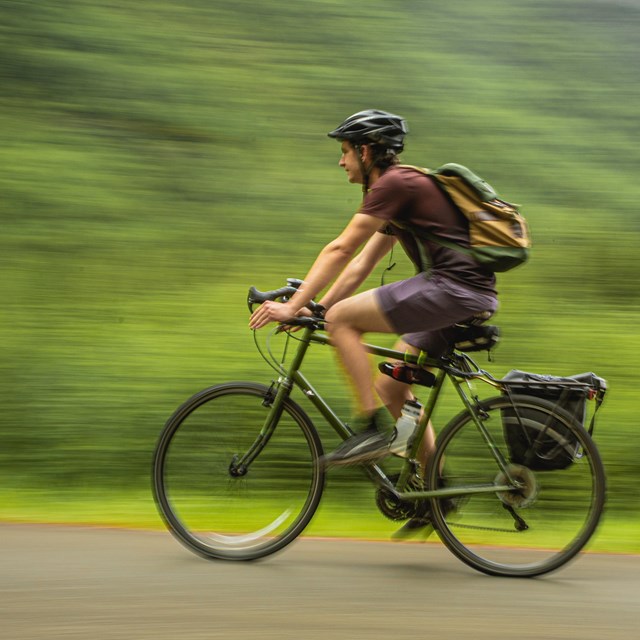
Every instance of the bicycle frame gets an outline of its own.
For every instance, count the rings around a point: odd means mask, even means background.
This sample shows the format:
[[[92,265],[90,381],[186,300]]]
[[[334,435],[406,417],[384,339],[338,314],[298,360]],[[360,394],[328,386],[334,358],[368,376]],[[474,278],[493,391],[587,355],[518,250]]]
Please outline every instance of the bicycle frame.
[[[484,427],[477,408],[477,396],[470,397],[463,387],[464,382],[471,378],[480,380],[496,388],[501,388],[500,384],[485,372],[477,368],[472,359],[465,355],[458,355],[460,362],[468,371],[459,370],[452,366],[446,366],[443,362],[426,357],[422,354],[414,355],[370,344],[364,344],[367,351],[377,357],[397,360],[412,364],[437,368],[436,382],[432,388],[415,432],[412,444],[402,466],[399,478],[395,486],[380,467],[374,464],[364,466],[366,472],[377,486],[382,486],[400,500],[413,501],[438,497],[443,498],[500,491],[512,491],[519,485],[510,475],[508,464]],[[488,484],[451,488],[443,488],[406,492],[411,475],[416,473],[418,450],[438,400],[446,378],[452,382],[465,408],[470,412],[477,427],[509,484]],[[352,435],[353,431],[340,418],[300,370],[308,349],[312,343],[324,345],[330,345],[329,338],[326,334],[316,333],[317,326],[305,326],[296,352],[288,368],[284,369],[276,383],[277,393],[264,401],[270,404],[270,410],[257,440],[247,453],[237,462],[237,468],[246,468],[266,444],[277,426],[284,400],[290,395],[294,387],[298,388],[343,440]]]
[[[364,348],[374,356],[434,372],[421,395],[427,399],[408,446],[398,457],[389,456],[379,463],[358,465],[374,485],[376,506],[388,519],[409,521],[392,537],[399,539],[434,528],[447,548],[465,564],[490,575],[529,577],[553,571],[572,559],[591,538],[601,517],[606,495],[606,478],[600,455],[583,423],[586,418],[581,397],[576,406],[581,415],[572,416],[558,397],[558,378],[517,372],[500,380],[478,366],[467,353],[469,347],[487,347],[488,342],[462,340],[462,347],[437,360],[365,343]],[[281,358],[276,356],[267,340],[266,354],[256,340],[259,352],[277,373],[270,387],[258,382],[234,381],[213,385],[193,395],[169,417],[156,446],[153,462],[153,491],[160,513],[169,530],[192,551],[209,559],[253,560],[278,551],[299,536],[312,519],[323,495],[325,475],[322,443],[317,428],[292,394],[300,391],[314,407],[313,416],[328,423],[340,438],[347,439],[353,432],[313,386],[302,370],[310,345],[330,345],[320,305],[308,303],[309,315],[290,319],[273,332],[286,332]],[[432,418],[441,419],[437,406],[448,378],[462,403],[462,410],[440,429],[434,450],[426,461],[424,443]],[[606,389],[606,382],[591,373],[562,386],[597,400],[589,429]],[[301,282],[290,278],[286,287],[263,293],[251,286],[247,300],[249,308],[267,301],[290,298]],[[537,466],[545,457],[549,445],[565,448],[570,457],[557,467]],[[493,397],[480,397],[473,383],[487,383]],[[527,531],[521,546],[510,534]],[[287,324],[303,329],[295,335]],[[533,382],[522,382],[525,376],[533,376]]]

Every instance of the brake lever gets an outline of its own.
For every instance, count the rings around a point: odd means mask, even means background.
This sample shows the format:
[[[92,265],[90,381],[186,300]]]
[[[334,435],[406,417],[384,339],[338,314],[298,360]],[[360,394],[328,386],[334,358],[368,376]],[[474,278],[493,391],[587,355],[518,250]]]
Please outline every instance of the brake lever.
[[[324,319],[319,317],[311,316],[296,316],[279,324],[278,328],[276,329],[276,333],[287,332],[290,327],[304,328],[305,327],[314,327],[316,328],[324,326]]]

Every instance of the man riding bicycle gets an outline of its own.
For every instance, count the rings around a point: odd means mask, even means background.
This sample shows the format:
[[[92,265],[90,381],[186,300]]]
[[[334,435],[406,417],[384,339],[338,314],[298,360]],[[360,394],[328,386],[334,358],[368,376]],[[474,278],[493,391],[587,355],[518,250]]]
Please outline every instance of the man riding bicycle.
[[[442,355],[449,346],[448,330],[455,324],[479,316],[489,318],[497,308],[495,276],[466,253],[414,234],[412,228],[423,230],[436,238],[469,248],[469,229],[467,219],[446,197],[431,177],[408,167],[399,166],[398,154],[402,152],[408,128],[404,118],[384,111],[366,110],[352,115],[327,135],[341,142],[340,166],[344,169],[350,182],[363,185],[363,203],[340,235],[323,248],[297,292],[285,303],[265,302],[251,315],[250,328],[258,329],[273,321],[283,322],[297,315],[310,313],[304,307],[333,281],[331,286],[319,301],[325,308],[326,328],[343,367],[353,386],[357,403],[356,434],[324,458],[327,465],[346,465],[377,460],[388,454],[393,434],[388,431],[389,413],[397,419],[405,400],[412,398],[410,386],[383,375],[374,383],[368,355],[362,342],[362,335],[369,332],[400,334],[401,338],[395,349],[412,353],[427,352],[432,358]],[[353,295],[397,241],[417,268],[417,276]],[[422,460],[426,458],[434,443],[433,431],[430,426],[423,443]]]

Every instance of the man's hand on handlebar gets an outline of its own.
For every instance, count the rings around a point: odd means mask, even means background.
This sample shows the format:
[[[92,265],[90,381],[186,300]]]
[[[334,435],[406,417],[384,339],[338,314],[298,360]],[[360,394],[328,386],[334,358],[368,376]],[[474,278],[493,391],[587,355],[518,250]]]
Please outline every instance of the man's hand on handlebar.
[[[259,329],[272,322],[285,322],[296,316],[312,316],[311,312],[305,308],[293,311],[293,305],[289,302],[284,303],[273,301],[266,301],[252,313],[249,325],[252,330]]]
[[[259,329],[274,321],[281,323],[280,330],[293,331],[299,330],[303,326],[309,326],[316,321],[324,318],[325,307],[312,300],[304,307],[300,309],[294,306],[290,298],[296,291],[303,281],[289,278],[286,286],[272,291],[262,292],[252,286],[249,290],[247,301],[250,311],[256,303],[261,305],[251,314],[249,326],[252,330]],[[300,319],[295,322],[295,318]]]
[[[280,325],[277,332],[284,331],[294,333],[299,331],[305,327],[302,323],[289,324],[285,322],[285,323]],[[314,314],[307,308],[305,307],[296,314],[296,318],[313,318]]]

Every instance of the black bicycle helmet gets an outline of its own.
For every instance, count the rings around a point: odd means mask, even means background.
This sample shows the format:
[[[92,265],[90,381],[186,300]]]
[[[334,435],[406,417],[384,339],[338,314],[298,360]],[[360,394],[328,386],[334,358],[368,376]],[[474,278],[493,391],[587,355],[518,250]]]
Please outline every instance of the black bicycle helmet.
[[[346,140],[355,144],[378,144],[401,153],[404,147],[404,137],[408,132],[408,127],[406,122],[402,117],[385,111],[370,109],[358,112],[350,116],[334,130],[328,133],[329,137],[341,140]]]

